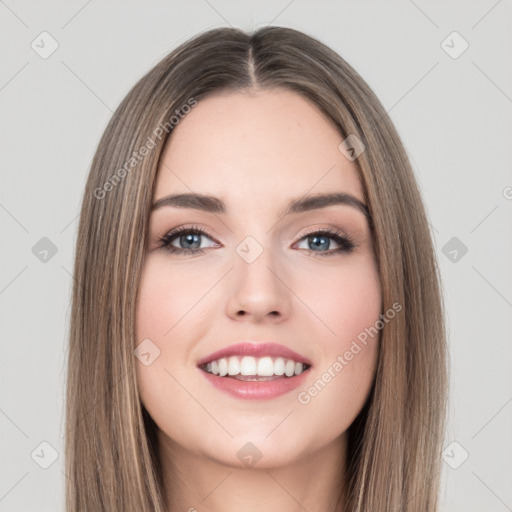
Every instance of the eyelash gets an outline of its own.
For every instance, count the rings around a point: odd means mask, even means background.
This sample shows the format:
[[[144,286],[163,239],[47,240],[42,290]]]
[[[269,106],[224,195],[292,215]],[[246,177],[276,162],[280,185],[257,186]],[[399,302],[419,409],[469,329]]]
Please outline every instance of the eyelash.
[[[302,249],[310,252],[315,256],[325,257],[341,253],[351,253],[356,247],[352,238],[334,229],[327,228],[313,231],[305,234],[299,241],[314,236],[331,238],[341,247],[337,249],[321,251],[314,251],[310,249]],[[170,245],[173,240],[179,236],[185,234],[199,234],[213,240],[205,230],[197,226],[190,227],[182,227],[168,233],[160,239],[161,247],[173,254],[196,254],[204,252],[204,248],[186,249],[178,248]]]

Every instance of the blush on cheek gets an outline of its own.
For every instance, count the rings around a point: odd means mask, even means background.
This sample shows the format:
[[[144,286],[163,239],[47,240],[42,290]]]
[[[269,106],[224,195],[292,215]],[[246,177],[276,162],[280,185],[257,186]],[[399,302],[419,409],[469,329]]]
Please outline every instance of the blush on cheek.
[[[379,346],[380,338],[380,330],[375,328],[376,324],[380,317],[382,305],[380,287],[380,283],[375,273],[372,279],[371,275],[366,281],[361,289],[361,293],[358,298],[349,309],[349,314],[351,317],[349,324],[351,328],[347,331],[348,337],[344,338],[341,349],[343,350],[342,355],[347,364],[347,369],[349,374],[352,369],[357,372],[363,368],[371,373],[375,369]]]
[[[146,262],[140,281],[136,317],[136,333],[139,341],[147,337],[162,337],[175,325],[186,310],[186,304],[184,304],[183,296],[176,292],[180,285],[169,278],[169,270],[156,258],[151,255]]]
[[[334,342],[339,349],[348,344],[367,328],[374,325],[378,319],[381,312],[381,302],[379,281],[369,276],[359,275],[355,273],[351,273],[334,280],[330,279],[329,288],[332,292],[327,296],[317,295],[312,302],[316,306],[313,311],[318,315],[334,334]]]

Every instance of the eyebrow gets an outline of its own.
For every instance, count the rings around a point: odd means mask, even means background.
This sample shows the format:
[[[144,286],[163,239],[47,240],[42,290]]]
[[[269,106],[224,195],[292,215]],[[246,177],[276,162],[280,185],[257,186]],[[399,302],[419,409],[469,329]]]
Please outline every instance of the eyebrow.
[[[298,199],[291,200],[279,216],[283,217],[290,214],[302,213],[308,211],[324,208],[334,205],[345,205],[350,206],[358,210],[368,218],[370,217],[368,207],[357,198],[350,194],[338,192],[339,193],[324,193],[305,196]],[[167,206],[182,208],[190,208],[216,214],[225,214],[227,210],[226,204],[220,199],[216,197],[208,195],[183,193],[183,194],[168,195],[156,201],[152,206],[152,211]]]

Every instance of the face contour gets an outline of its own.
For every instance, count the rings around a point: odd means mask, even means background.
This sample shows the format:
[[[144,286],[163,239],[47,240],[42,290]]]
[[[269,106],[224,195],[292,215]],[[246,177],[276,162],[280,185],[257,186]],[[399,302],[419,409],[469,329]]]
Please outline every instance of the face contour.
[[[148,247],[137,303],[137,344],[149,338],[153,358],[158,346],[159,356],[147,365],[137,362],[137,377],[142,403],[159,427],[159,436],[171,452],[233,467],[246,467],[239,450],[259,449],[258,468],[287,466],[339,445],[366,400],[374,378],[378,354],[378,336],[364,345],[356,340],[359,334],[376,323],[381,312],[381,292],[368,221],[360,209],[345,203],[282,214],[291,201],[318,194],[345,193],[364,203],[363,190],[354,165],[337,149],[343,138],[321,113],[306,100],[293,92],[278,89],[251,94],[223,93],[202,100],[178,123],[166,147],[158,174],[154,202],[172,194],[201,194],[216,197],[225,204],[225,213],[165,204],[152,212]],[[237,397],[213,386],[197,362],[218,350],[242,341],[280,343],[311,362],[298,387],[270,398],[249,399]],[[187,228],[187,232],[165,237],[178,228]]]

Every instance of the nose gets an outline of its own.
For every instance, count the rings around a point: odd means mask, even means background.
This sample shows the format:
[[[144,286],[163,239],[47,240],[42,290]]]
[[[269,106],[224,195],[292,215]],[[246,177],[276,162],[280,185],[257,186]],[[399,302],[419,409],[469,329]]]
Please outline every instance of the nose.
[[[235,320],[251,321],[255,323],[267,320],[273,323],[278,323],[288,318],[290,314],[292,291],[288,284],[286,269],[281,267],[270,249],[265,249],[255,260],[249,263],[237,255],[233,270],[228,278],[228,298],[226,306],[226,311],[229,317]]]

